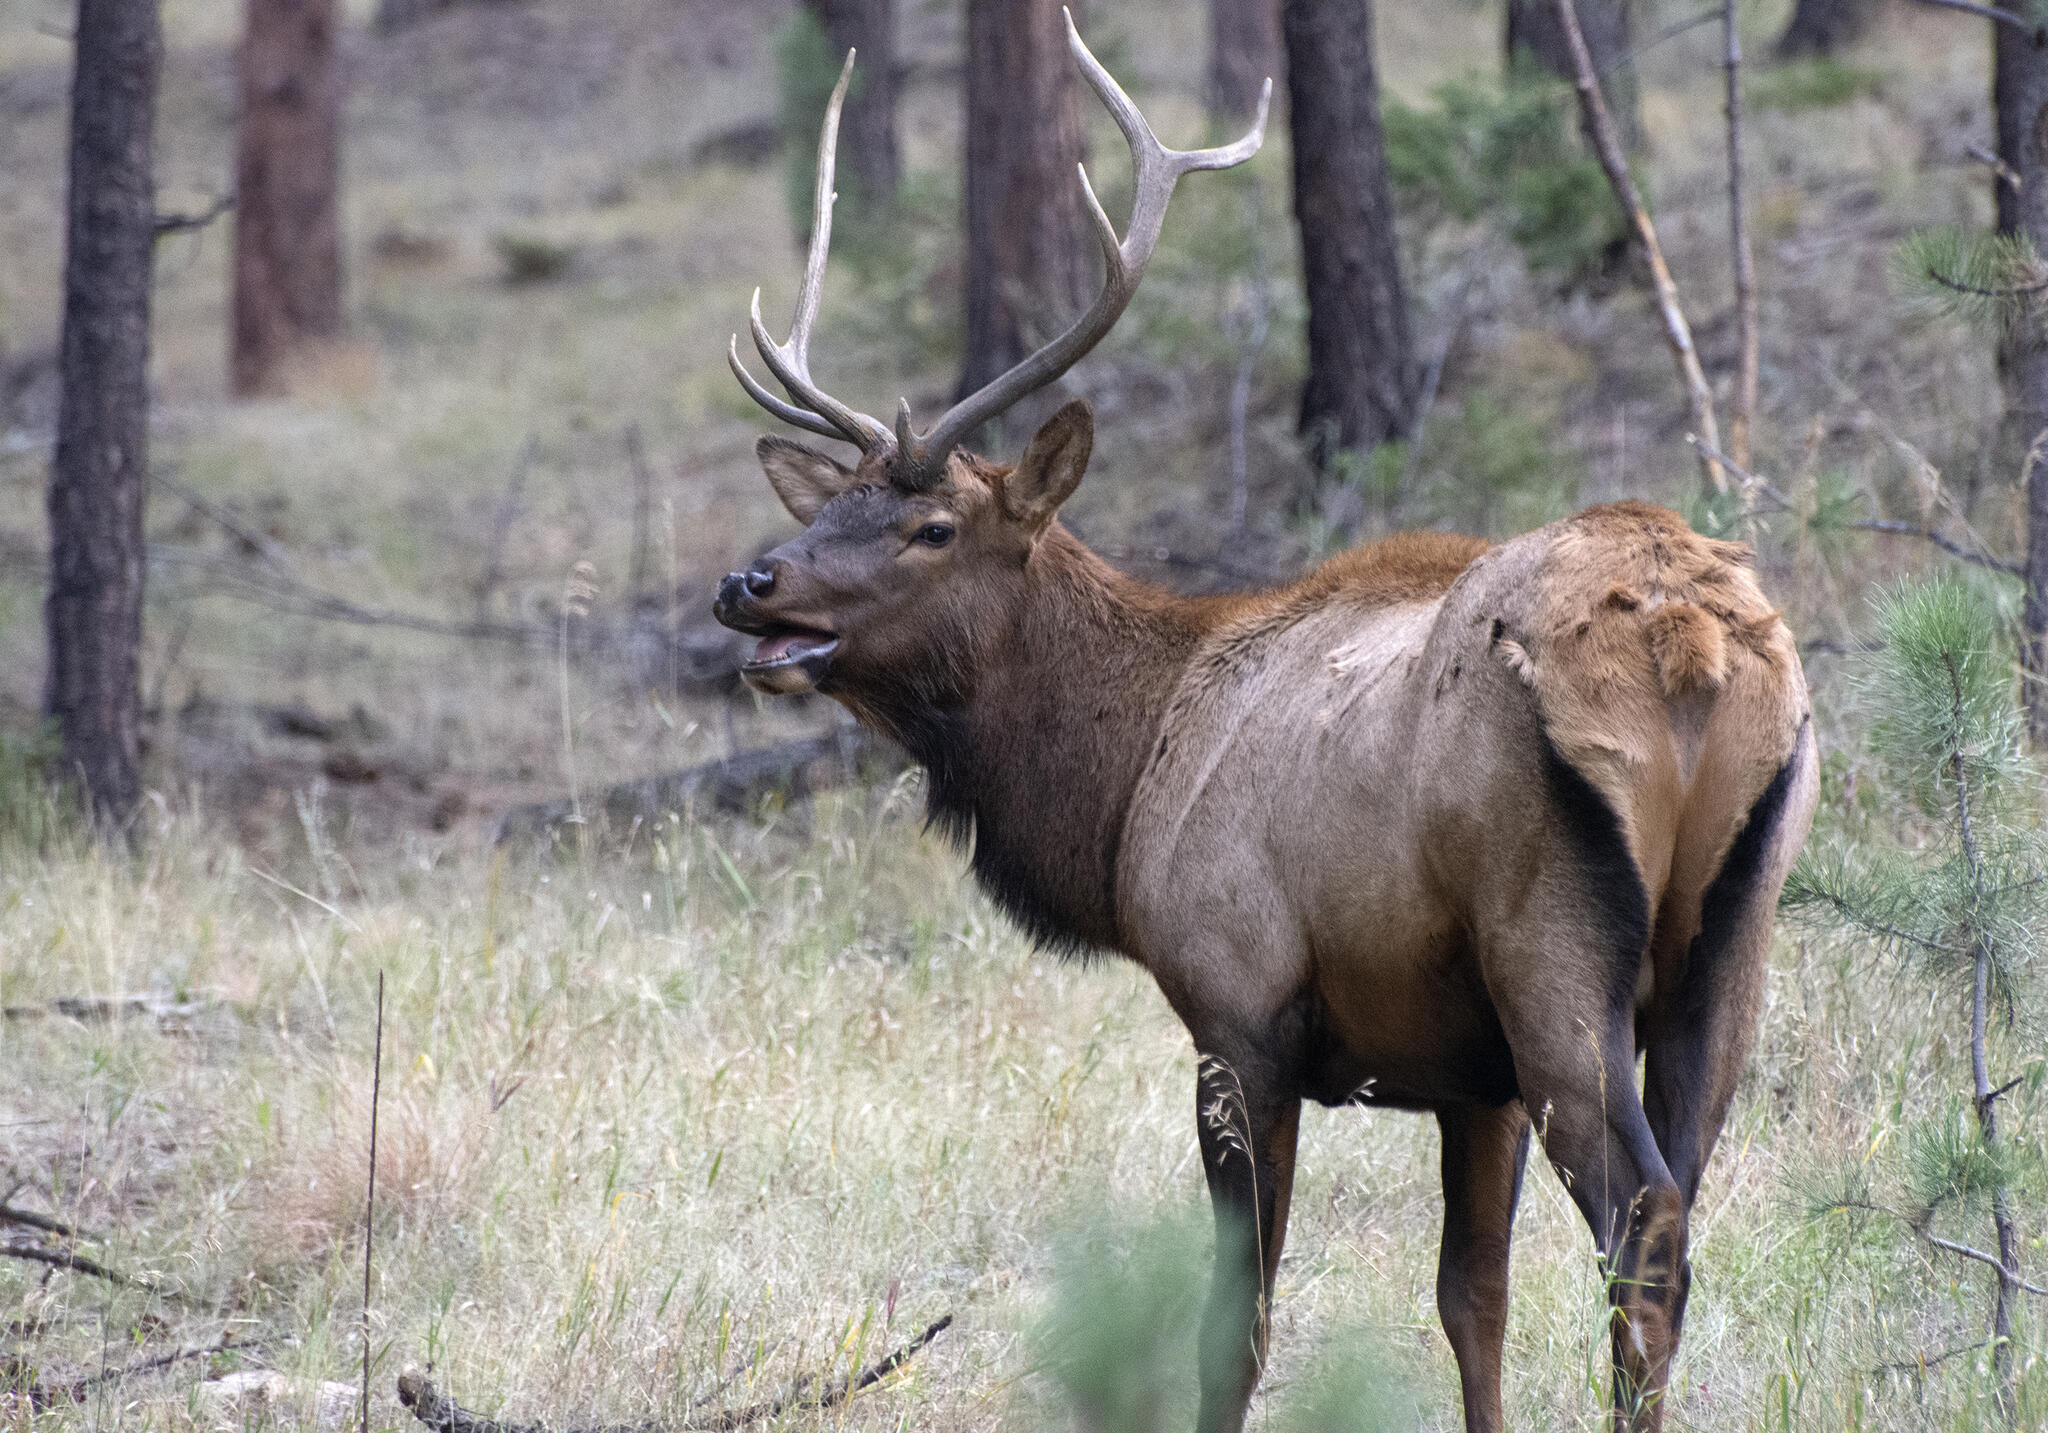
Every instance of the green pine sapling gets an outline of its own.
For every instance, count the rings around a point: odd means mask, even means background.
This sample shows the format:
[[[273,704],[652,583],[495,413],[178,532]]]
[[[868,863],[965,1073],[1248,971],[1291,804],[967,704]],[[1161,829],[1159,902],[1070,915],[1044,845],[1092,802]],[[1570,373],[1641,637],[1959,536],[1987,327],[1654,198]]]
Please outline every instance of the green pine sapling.
[[[1903,798],[1890,825],[1896,840],[1817,842],[1802,859],[1784,890],[1784,910],[1810,927],[1861,935],[1897,958],[1905,971],[1953,998],[1968,1015],[1969,1115],[1924,1118],[1911,1133],[1901,1200],[1883,1204],[1860,1182],[1824,1201],[1828,1208],[1872,1211],[1894,1216],[1929,1248],[1988,1266],[1994,1273],[1988,1331],[2000,1406],[2009,1420],[2016,1416],[2012,1345],[2014,1304],[2021,1293],[2048,1294],[2020,1270],[2014,1191],[2032,1178],[2028,1147],[2000,1129],[1999,1105],[2028,1075],[1993,1083],[2030,1048],[2023,1035],[2035,1022],[2043,933],[2048,931],[2048,841],[2041,830],[2039,773],[2027,757],[2013,661],[1992,603],[1965,582],[1939,580],[1901,586],[1879,599],[1880,640],[1862,685],[1876,715],[1870,732],[1873,751]],[[1961,1235],[1961,1218],[1988,1211],[1996,1253]]]

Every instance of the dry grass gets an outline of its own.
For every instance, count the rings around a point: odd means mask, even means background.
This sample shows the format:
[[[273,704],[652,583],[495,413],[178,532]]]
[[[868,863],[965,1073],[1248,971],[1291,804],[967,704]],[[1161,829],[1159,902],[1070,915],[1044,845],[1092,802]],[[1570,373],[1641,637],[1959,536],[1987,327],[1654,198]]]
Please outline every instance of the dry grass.
[[[16,1007],[71,993],[181,992],[215,1004],[187,1027],[15,1019],[0,1030],[0,1114],[19,1201],[104,1233],[104,1258],[165,1279],[176,1299],[0,1266],[0,1300],[40,1326],[31,1347],[51,1371],[76,1371],[230,1329],[278,1335],[273,1366],[343,1380],[353,1365],[372,999],[378,969],[389,979],[374,1338],[384,1391],[402,1363],[429,1359],[464,1400],[534,1416],[627,1418],[677,1409],[747,1359],[733,1398],[877,1351],[947,1311],[958,1323],[900,1384],[837,1415],[852,1427],[1041,1426],[1044,1404],[1023,1335],[1046,1299],[1056,1233],[1102,1210],[1136,1224],[1199,1199],[1191,1049],[1156,993],[1127,965],[1069,965],[1033,953],[955,878],[955,858],[918,833],[914,793],[899,790],[828,801],[805,827],[674,824],[625,854],[539,865],[479,854],[381,874],[323,907],[274,883],[313,888],[317,870],[259,871],[204,829],[171,824],[135,870],[83,854],[6,858],[0,996]],[[1926,1404],[1875,1366],[1969,1338],[1980,1281],[1878,1238],[1806,1220],[1796,1191],[1810,1171],[1863,1151],[1955,1073],[1956,1051],[1929,1048],[1899,1069],[1871,1057],[1927,1025],[1845,952],[1780,947],[1760,1050],[1695,1219],[1697,1286],[1680,1373],[1682,1426],[1715,1429],[1976,1427],[1965,1406],[1982,1384],[1965,1359],[1930,1376]],[[1455,1428],[1454,1373],[1434,1321],[1435,1137],[1428,1121],[1398,1114],[1316,1110],[1307,1118],[1293,1236],[1281,1279],[1274,1386],[1284,1398],[1316,1348],[1361,1328],[1439,1428]],[[1596,1426],[1605,1358],[1600,1286],[1578,1215],[1539,1167],[1519,1225],[1508,1398],[1526,1427]],[[110,1392],[130,1426],[184,1427],[196,1366]],[[99,1416],[91,1406],[44,1416],[52,1429]]]
[[[944,1311],[959,1320],[898,1385],[834,1416],[852,1427],[1038,1427],[1045,1412],[1025,1331],[1047,1300],[1055,1231],[1102,1209],[1133,1223],[1198,1200],[1190,1049],[1156,992],[1125,965],[1069,966],[1032,953],[963,883],[958,859],[918,833],[913,791],[864,792],[753,823],[680,821],[619,852],[533,864],[483,840],[506,801],[678,765],[816,722],[818,713],[678,701],[605,664],[571,664],[565,745],[556,653],[317,623],[252,607],[169,569],[157,575],[145,665],[164,802],[147,855],[130,868],[81,851],[0,849],[0,1004],[139,990],[203,995],[209,1012],[183,1024],[0,1021],[0,1169],[22,1201],[108,1235],[93,1251],[183,1292],[174,1299],[4,1264],[0,1292],[15,1344],[65,1374],[237,1330],[276,1336],[265,1364],[340,1379],[353,1368],[372,987],[389,976],[374,1346],[383,1390],[404,1362],[427,1360],[465,1402],[563,1418],[673,1411],[738,1367],[732,1401],[875,1351]],[[786,526],[747,454],[761,420],[733,391],[721,354],[754,282],[785,304],[795,277],[778,172],[691,164],[699,139],[772,109],[771,0],[607,0],[600,6],[485,7],[388,42],[357,34],[348,160],[352,345],[302,373],[290,399],[234,405],[222,396],[225,231],[168,242],[158,272],[156,458],[284,543],[303,578],[371,605],[464,616],[509,466],[529,433],[538,452],[499,607],[546,623],[575,564],[594,565],[599,613],[616,612],[631,538],[624,428],[640,423],[657,469],[656,571],[683,594]],[[1798,1192],[1814,1169],[1864,1158],[1954,1079],[1958,1053],[1853,950],[1781,942],[1758,1056],[1695,1217],[1698,1273],[1676,1398],[1683,1428],[1990,1428],[1969,1356],[1914,1379],[1875,1370],[1973,1337],[1982,1281],[1879,1236],[1804,1219]],[[1975,466],[1997,395],[1982,344],[1884,297],[1886,253],[1913,224],[1984,219],[1986,182],[1959,155],[1988,125],[1978,27],[1896,6],[1859,60],[1887,72],[1882,91],[1833,110],[1754,117],[1766,353],[1759,464],[1792,473],[1818,417],[1816,465],[1911,514],[1916,493],[1885,425],[1973,485],[1984,532],[2011,541],[2010,477]],[[1434,1322],[1435,1134],[1412,1116],[1316,1111],[1307,1116],[1273,1385],[1296,1388],[1315,1347],[1361,1327],[1437,1428],[1455,1427],[1454,1374]],[[1635,295],[1558,297],[1493,253],[1468,348],[1446,376],[1439,418],[1488,393],[1557,434],[1579,497],[1684,497],[1693,473],[1657,332]],[[1132,328],[1079,378],[1106,416],[1097,473],[1073,506],[1082,530],[1114,542],[1212,544],[1224,498],[1217,413],[1228,359],[1168,338],[1213,330],[1198,243],[1228,206],[1189,195]],[[59,6],[0,0],[0,358],[47,349],[56,336],[65,47],[34,28]],[[1507,1397],[1518,1427],[1596,1427],[1606,1364],[1600,1288],[1581,1221],[1538,1169],[1520,1222]],[[1726,343],[1712,37],[1703,29],[1647,60],[1654,202],[1710,363]],[[944,264],[901,293],[836,274],[820,362],[871,407],[944,390],[950,274]],[[372,709],[408,767],[468,812],[448,833],[377,816],[376,789],[323,788],[283,744],[200,718],[260,701]],[[190,207],[228,174],[235,7],[223,0],[169,3],[161,169],[166,204]],[[32,710],[40,668],[39,449],[0,449],[0,705]],[[1196,131],[1196,7],[1149,0],[1106,19],[1170,140]],[[1786,540],[1768,575],[1803,634],[1837,636],[1861,624],[1861,582],[1930,557],[1842,541],[1815,559]],[[1491,9],[1381,5],[1388,87],[1410,99],[1495,53]],[[910,155],[929,170],[952,152],[951,10],[911,0]],[[1290,549],[1292,342],[1285,313],[1261,367],[1254,447],[1275,550]],[[14,1425],[181,1428],[199,1421],[189,1366]],[[578,247],[577,271],[557,284],[503,286],[490,238],[512,231]],[[1259,160],[1275,272],[1291,264],[1282,144]],[[160,497],[153,537],[220,551],[220,534]],[[861,312],[887,298],[922,326],[912,343]],[[2041,1383],[2042,1316],[2032,1309],[2023,1359]],[[2040,1267],[2042,1211],[2031,1210],[2025,1258]],[[1777,17],[1745,10],[1756,53]],[[1823,725],[1848,725],[1823,685]],[[1426,333],[1445,294],[1425,283]]]

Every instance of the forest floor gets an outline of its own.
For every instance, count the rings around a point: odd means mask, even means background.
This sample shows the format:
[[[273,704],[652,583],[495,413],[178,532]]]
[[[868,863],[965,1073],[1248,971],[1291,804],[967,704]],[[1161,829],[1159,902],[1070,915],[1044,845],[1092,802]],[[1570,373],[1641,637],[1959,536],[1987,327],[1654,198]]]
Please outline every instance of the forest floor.
[[[349,5],[346,187],[350,336],[260,403],[225,397],[226,226],[165,240],[159,257],[146,689],[152,799],[144,856],[118,863],[10,816],[0,852],[0,1201],[89,1231],[74,1247],[135,1283],[0,1259],[0,1368],[81,1397],[0,1405],[0,1424],[181,1427],[315,1418],[318,1382],[355,1376],[375,983],[387,979],[372,1342],[379,1425],[403,1425],[392,1380],[417,1363],[466,1403],[567,1424],[673,1414],[708,1396],[736,1405],[873,1357],[944,1314],[956,1320],[898,1379],[828,1417],[855,1427],[1039,1427],[1053,1418],[1032,1332],[1078,1230],[1133,1244],[1199,1203],[1187,1037],[1138,971],[1039,955],[971,890],[958,856],[921,828],[914,776],[736,817],[705,812],[540,853],[492,844],[505,811],[820,730],[827,708],[755,703],[686,673],[715,577],[791,531],[750,454],[767,421],[731,383],[723,351],[757,283],[772,316],[791,302],[799,263],[774,136],[779,0],[627,0],[478,6],[381,38]],[[1750,135],[1765,355],[1757,466],[1793,490],[1850,494],[1859,515],[1921,518],[1934,466],[1992,548],[2015,550],[2014,478],[1993,459],[1998,385],[1983,339],[1898,293],[1891,255],[1915,228],[1988,221],[1988,40],[1978,22],[1897,5],[1835,83],[1759,63]],[[1673,1402],[1686,1429],[1992,1427],[1976,1335],[1978,1280],[1802,1206],[1813,1170],[1873,1153],[1952,1077],[1958,1052],[1858,948],[1782,938],[1758,1047],[1693,1224],[1698,1275]],[[1096,404],[1102,441],[1069,520],[1126,567],[1181,585],[1293,570],[1329,544],[1291,430],[1301,365],[1284,132],[1240,180],[1184,186],[1153,273],[1125,325],[1070,381]],[[1403,520],[1507,532],[1609,497],[1648,496],[1703,515],[1681,399],[1644,293],[1621,277],[1564,286],[1483,219],[1406,235],[1422,355],[1444,357]],[[1310,1113],[1262,1416],[1283,1420],[1329,1359],[1360,1361],[1430,1429],[1457,1427],[1454,1369],[1434,1319],[1435,1129],[1410,1115]],[[42,488],[54,408],[69,14],[53,0],[0,0],[0,803],[29,806],[15,778],[40,696]],[[958,6],[905,0],[905,233],[849,243],[815,347],[826,382],[871,410],[941,401],[956,363]],[[1704,25],[1643,54],[1648,184],[1711,376],[1725,388],[1733,365],[1716,33]],[[1536,1169],[1519,1224],[1507,1396],[1516,1427],[1598,1426],[1608,1339],[1586,1232],[1554,1179]],[[1832,649],[1856,640],[1870,584],[1945,561],[1932,548],[1780,522],[1759,562],[1803,640],[1832,759],[1830,799],[1855,799],[1857,709]],[[165,209],[197,210],[232,176],[234,3],[169,0],[158,169]],[[1100,9],[1090,35],[1172,144],[1199,135],[1200,4],[1148,0]],[[1492,6],[1381,4],[1379,46],[1388,93],[1424,108],[1444,81],[1498,69]],[[1223,451],[1247,242],[1263,253],[1276,324],[1255,365],[1249,524],[1232,531]],[[216,1374],[232,1364],[291,1376],[278,1406],[224,1403]],[[1099,122],[1092,166],[1118,214],[1122,145]],[[129,1363],[227,1338],[252,1348],[117,1377]],[[2040,1311],[2028,1313],[2021,1361],[2048,1408]],[[1766,56],[1783,7],[1743,7],[1751,53]],[[511,251],[558,257],[556,277],[508,282]],[[2034,1268],[2047,1233],[2038,1203],[2024,1221]],[[1651,5],[1644,34],[1691,16]]]

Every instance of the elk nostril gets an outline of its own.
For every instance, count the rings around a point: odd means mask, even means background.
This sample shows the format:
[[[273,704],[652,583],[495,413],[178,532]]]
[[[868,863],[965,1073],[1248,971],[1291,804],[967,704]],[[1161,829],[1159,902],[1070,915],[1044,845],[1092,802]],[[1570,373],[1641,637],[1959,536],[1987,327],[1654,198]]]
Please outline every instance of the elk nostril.
[[[743,581],[747,592],[755,598],[763,598],[772,593],[775,585],[775,575],[772,570],[752,569],[744,574]]]

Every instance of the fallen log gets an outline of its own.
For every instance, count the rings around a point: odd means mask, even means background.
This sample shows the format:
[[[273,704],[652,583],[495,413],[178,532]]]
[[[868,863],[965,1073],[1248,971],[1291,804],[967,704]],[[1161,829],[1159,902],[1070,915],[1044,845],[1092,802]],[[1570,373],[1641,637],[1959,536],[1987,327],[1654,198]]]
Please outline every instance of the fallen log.
[[[857,726],[845,725],[825,734],[746,751],[665,774],[612,786],[580,801],[561,799],[515,806],[501,820],[496,839],[501,844],[522,837],[545,838],[578,823],[609,833],[622,833],[676,811],[710,808],[742,815],[756,809],[769,794],[796,800],[870,776],[886,776],[902,769],[909,760],[902,752]]]
[[[423,1424],[437,1433],[726,1433],[758,1422],[769,1421],[792,1409],[828,1410],[895,1373],[952,1323],[950,1313],[925,1328],[911,1341],[853,1377],[836,1379],[821,1389],[814,1389],[815,1380],[803,1379],[778,1398],[701,1417],[686,1415],[679,1421],[651,1420],[634,1423],[556,1429],[546,1424],[503,1421],[467,1410],[436,1388],[424,1374],[410,1369],[398,1378],[398,1399]]]

